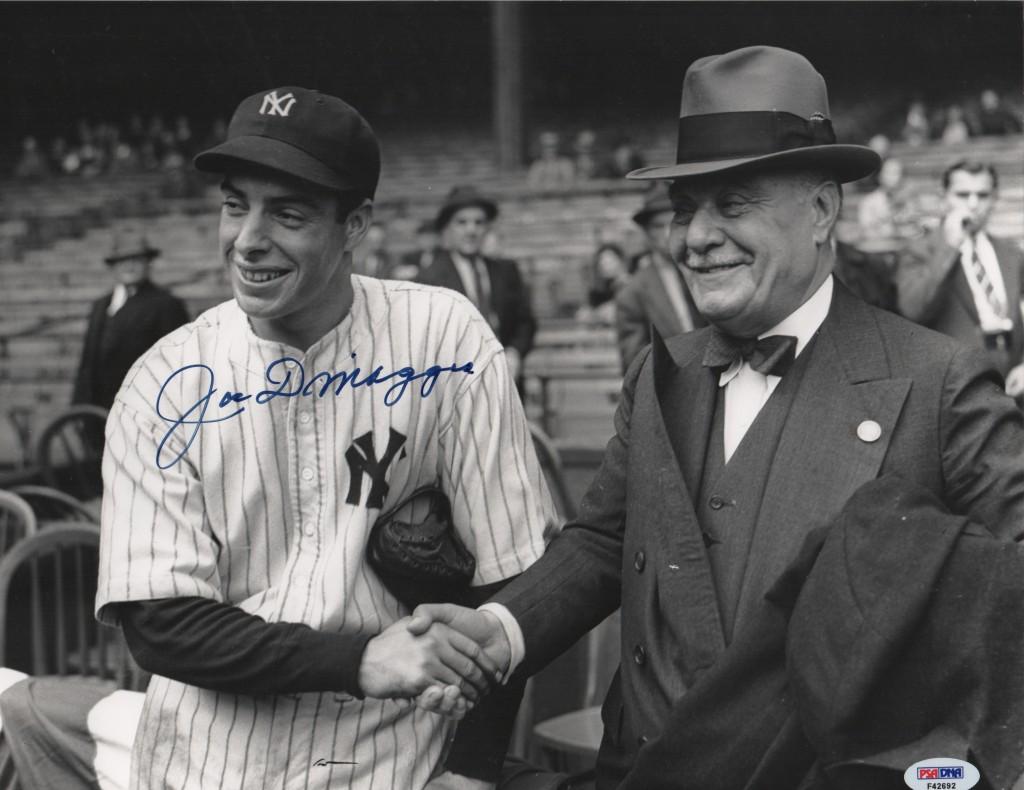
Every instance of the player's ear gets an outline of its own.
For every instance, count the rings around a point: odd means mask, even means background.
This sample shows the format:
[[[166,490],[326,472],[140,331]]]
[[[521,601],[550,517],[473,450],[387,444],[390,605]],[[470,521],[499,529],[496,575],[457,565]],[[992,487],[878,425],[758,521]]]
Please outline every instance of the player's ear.
[[[362,241],[372,223],[372,202],[367,198],[361,204],[349,212],[344,221],[346,236],[345,251],[351,251]]]

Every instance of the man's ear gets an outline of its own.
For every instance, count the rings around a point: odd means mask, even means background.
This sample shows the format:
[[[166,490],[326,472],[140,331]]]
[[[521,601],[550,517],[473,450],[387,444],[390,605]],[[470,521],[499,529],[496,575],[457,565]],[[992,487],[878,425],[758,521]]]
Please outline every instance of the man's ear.
[[[346,234],[345,251],[352,251],[364,238],[372,223],[373,205],[369,199],[365,199],[362,203],[350,212],[344,221]]]
[[[813,212],[813,236],[816,243],[820,245],[827,242],[838,219],[842,208],[842,196],[841,189],[835,181],[827,180],[819,184],[815,190],[811,207]]]

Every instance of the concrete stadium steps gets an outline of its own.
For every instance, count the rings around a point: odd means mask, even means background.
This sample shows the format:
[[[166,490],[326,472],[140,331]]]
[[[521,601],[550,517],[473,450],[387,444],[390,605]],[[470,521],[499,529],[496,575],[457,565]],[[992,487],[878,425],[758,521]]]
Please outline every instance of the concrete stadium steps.
[[[433,218],[451,184],[473,180],[498,199],[501,213],[497,227],[505,254],[517,258],[530,287],[534,306],[541,322],[537,351],[528,358],[528,369],[565,373],[548,379],[549,426],[557,440],[604,442],[610,434],[619,382],[614,336],[609,328],[580,327],[567,318],[585,301],[596,231],[609,225],[622,232],[631,248],[639,244],[639,232],[630,216],[640,206],[645,185],[623,181],[589,183],[565,193],[539,193],[526,187],[521,178],[498,177],[486,161],[490,154],[468,136],[451,138],[468,152],[464,161],[458,146],[428,146],[416,154],[392,160],[399,166],[386,172],[375,214],[389,223],[389,240],[396,255],[412,247],[419,222]],[[69,204],[48,204],[54,188],[22,189],[13,198],[22,213],[11,215],[12,191],[5,191],[0,201],[0,406],[4,412],[17,405],[32,409],[40,422],[68,402],[90,301],[110,288],[109,273],[102,261],[114,232],[124,225],[139,225],[140,219],[107,215],[112,200],[123,208],[137,183],[129,179],[113,185],[60,182],[60,191],[83,186],[83,199],[68,194]],[[218,193],[214,187],[203,199],[157,202],[160,213],[143,219],[150,242],[164,253],[154,266],[154,277],[186,299],[192,316],[230,296],[216,244]],[[938,177],[949,163],[964,155],[997,163],[1001,177],[1001,196],[992,223],[993,233],[1024,240],[1024,136],[976,142],[960,150],[933,145],[918,149],[895,146],[893,153],[904,159],[909,180],[922,193],[922,205],[940,211]],[[21,248],[16,256],[5,253],[5,233],[14,237],[44,220],[67,224],[41,248]],[[0,414],[0,464],[13,460],[6,422]],[[855,222],[860,193],[848,188],[843,222]],[[538,382],[533,378],[527,406],[531,416],[540,417]],[[659,157],[649,153],[649,162],[670,161],[671,150]],[[65,223],[62,212],[74,214],[74,205],[87,207]]]

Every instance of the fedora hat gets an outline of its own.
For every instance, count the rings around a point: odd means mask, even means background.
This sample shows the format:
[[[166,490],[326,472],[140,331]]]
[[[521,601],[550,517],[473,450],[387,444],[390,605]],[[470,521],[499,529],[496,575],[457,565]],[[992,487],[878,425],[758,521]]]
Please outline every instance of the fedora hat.
[[[663,182],[656,182],[646,193],[642,207],[633,216],[633,221],[641,227],[645,227],[650,219],[658,213],[674,211],[669,195],[668,185]]]
[[[676,179],[704,175],[743,167],[770,166],[825,168],[843,182],[855,181],[876,171],[881,163],[877,154],[866,146],[838,144],[831,124],[825,80],[805,57],[787,50],[765,46],[753,46],[699,59],[688,68],[683,82],[676,164],[646,167],[627,173],[629,180]]]
[[[435,228],[440,232],[445,228],[455,212],[463,208],[473,206],[481,208],[486,214],[488,221],[494,220],[498,213],[498,208],[495,202],[481,194],[473,185],[460,185],[454,187],[449,193],[439,211],[435,221]]]
[[[160,255],[160,250],[151,246],[143,233],[134,229],[126,229],[117,233],[114,237],[111,252],[104,258],[105,264],[112,265],[121,261],[142,258],[149,260],[154,259]]]

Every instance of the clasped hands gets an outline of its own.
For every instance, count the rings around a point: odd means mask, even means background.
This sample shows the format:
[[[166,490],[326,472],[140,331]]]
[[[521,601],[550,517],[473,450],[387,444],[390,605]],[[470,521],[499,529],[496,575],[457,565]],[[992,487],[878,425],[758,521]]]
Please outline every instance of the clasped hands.
[[[359,671],[359,684],[364,694],[369,697],[414,699],[420,708],[460,719],[497,683],[501,682],[509,667],[511,651],[504,629],[495,615],[450,604],[427,604],[417,607],[412,616],[397,621],[367,643]]]

